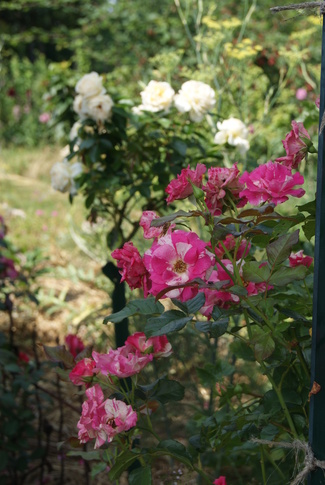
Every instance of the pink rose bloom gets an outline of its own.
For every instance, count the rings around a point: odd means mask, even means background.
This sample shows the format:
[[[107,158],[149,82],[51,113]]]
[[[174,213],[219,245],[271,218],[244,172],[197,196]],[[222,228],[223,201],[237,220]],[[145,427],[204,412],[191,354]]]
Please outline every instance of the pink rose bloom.
[[[76,365],[69,374],[69,378],[74,385],[81,385],[85,384],[83,377],[86,377],[93,376],[94,372],[93,372],[96,365],[93,359],[89,358],[84,358],[76,364]],[[89,383],[85,383],[87,388],[89,385]]]
[[[248,255],[251,245],[251,243],[245,239],[243,239],[240,244],[236,254],[236,259],[239,260]],[[228,234],[225,239],[222,242],[226,249],[230,252],[234,250],[236,246],[236,239],[232,234]],[[218,258],[222,259],[225,253],[225,251],[220,242],[219,242],[215,249],[215,253]]]
[[[226,477],[224,476],[220,476],[220,477],[216,479],[213,483],[213,485],[227,485],[226,481]]]
[[[240,192],[240,197],[246,197],[249,202],[254,205],[257,205],[264,202],[271,202],[277,205],[286,201],[290,195],[300,198],[306,193],[302,188],[295,189],[295,185],[300,185],[304,183],[304,177],[297,172],[293,175],[291,170],[279,163],[270,161],[265,164],[261,165],[250,173],[246,172],[240,177],[240,182],[246,184],[246,189]]]
[[[165,335],[161,336],[147,338],[143,332],[137,332],[127,338],[126,343],[134,347],[138,351],[143,354],[152,354],[154,358],[163,357],[168,357],[172,352],[172,348],[170,343]]]
[[[182,230],[177,230],[172,233],[162,237],[153,243],[152,247],[144,254],[144,263],[150,275],[151,282],[152,286],[149,292],[154,295],[158,295],[163,290],[169,287],[179,286],[189,283],[196,278],[206,279],[208,272],[211,271],[214,263],[214,258],[212,254],[206,250],[207,243],[199,239],[198,235],[193,232],[186,232]],[[173,288],[164,295],[163,298],[179,298],[182,302],[192,298],[197,294],[197,288],[192,286]]]
[[[172,180],[164,191],[169,194],[166,200],[168,204],[169,204],[175,200],[183,199],[188,197],[193,193],[193,189],[191,184],[189,180],[193,183],[192,184],[200,188],[202,187],[202,183],[203,175],[206,171],[206,166],[203,164],[198,164],[194,170],[190,169],[190,165],[188,168],[182,170],[180,175],[177,175],[177,179]]]
[[[0,279],[8,278],[13,279],[17,278],[17,277],[19,273],[16,271],[13,260],[5,257],[4,256],[0,256]]]
[[[159,238],[161,236],[170,233],[171,229],[175,227],[175,224],[167,223],[160,227],[151,227],[152,220],[159,218],[158,214],[154,211],[144,211],[141,217],[140,222],[140,226],[143,227],[144,234],[143,235],[145,239]]]
[[[236,162],[232,168],[218,167],[213,167],[208,170],[208,183],[202,188],[206,193],[206,203],[209,210],[214,217],[222,213],[222,208],[224,204],[223,200],[227,194],[230,195],[238,202],[240,192],[245,186],[239,181],[239,171],[237,167],[237,163]],[[239,207],[245,205],[246,201],[241,201],[236,205]]]
[[[119,378],[124,378],[129,377],[140,372],[149,362],[153,360],[153,354],[143,354],[130,344],[127,344],[115,350],[111,349],[107,354],[100,354],[94,351],[93,350],[92,356],[95,361],[96,365],[95,371],[100,371],[104,376],[113,375]]]
[[[70,334],[68,334],[65,338],[65,342],[67,346],[69,351],[73,356],[75,358],[80,352],[84,350],[85,346],[81,339],[76,335]]]
[[[320,97],[317,97],[315,101],[315,104],[318,109],[320,108]]]
[[[205,302],[199,312],[210,319],[214,306],[227,309],[230,308],[232,302],[233,303],[238,304],[240,300],[239,296],[230,293],[230,292],[223,289],[218,290],[211,288],[212,289],[206,288],[199,291],[204,293],[205,297]],[[233,285],[233,281],[219,263],[216,263],[217,270],[213,270],[208,280],[209,283],[214,283],[224,281],[229,281],[223,288],[227,288]],[[231,261],[225,259],[221,261],[232,275],[233,273],[233,265]]]
[[[138,249],[134,246],[132,242],[126,242],[121,249],[116,249],[111,253],[112,257],[117,260],[117,267],[121,270],[120,273],[122,277],[121,282],[126,281],[131,289],[143,288],[145,297],[147,296],[148,292],[147,271],[144,264]]]
[[[306,89],[302,88],[298,88],[296,91],[296,99],[301,101],[306,99],[308,94]]]
[[[309,256],[303,254],[303,250],[301,250],[296,253],[291,253],[289,257],[289,263],[290,267],[294,267],[298,266],[303,265],[309,268],[313,262],[313,258]]]
[[[100,386],[97,384],[85,391],[88,399],[82,404],[82,414],[77,426],[79,430],[78,437],[81,443],[86,443],[90,440],[96,438],[95,449],[101,447],[105,442],[109,443],[113,440],[114,436],[135,426],[137,419],[137,413],[133,410],[131,406],[127,405],[123,402],[115,399],[108,399],[104,401],[104,397],[103,392]]]
[[[310,140],[310,137],[307,131],[301,122],[292,121],[292,130],[287,134],[285,138],[282,142],[287,154],[285,157],[278,158],[274,161],[279,162],[288,167],[296,170],[299,164],[305,157],[308,151],[308,147],[306,143],[307,140]]]

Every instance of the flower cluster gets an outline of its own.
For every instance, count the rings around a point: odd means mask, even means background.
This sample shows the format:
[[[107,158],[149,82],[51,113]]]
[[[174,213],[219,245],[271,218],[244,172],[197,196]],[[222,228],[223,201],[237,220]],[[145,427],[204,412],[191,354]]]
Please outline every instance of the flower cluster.
[[[156,81],[152,80],[140,94],[142,99],[142,104],[133,108],[133,113],[140,114],[144,111],[148,111],[152,112],[163,111],[167,112],[173,104],[180,113],[189,113],[190,120],[196,122],[202,121],[203,117],[215,106],[215,92],[210,86],[202,82],[193,80],[188,81],[183,84],[179,92],[175,96],[175,92],[169,83]]]
[[[112,99],[106,92],[102,84],[102,77],[95,72],[84,75],[78,82],[75,89],[76,89],[77,95],[75,98],[73,106],[74,111],[78,114],[81,120],[88,118],[95,120],[98,123],[102,123],[111,119],[112,113],[112,108],[114,104]]]

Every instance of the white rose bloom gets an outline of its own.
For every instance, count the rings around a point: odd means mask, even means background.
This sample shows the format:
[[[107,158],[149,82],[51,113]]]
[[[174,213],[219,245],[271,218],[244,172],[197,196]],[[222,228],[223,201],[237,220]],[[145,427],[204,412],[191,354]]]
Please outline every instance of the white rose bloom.
[[[245,124],[240,120],[232,117],[227,120],[217,123],[217,127],[219,131],[216,134],[213,141],[217,144],[223,144],[228,143],[229,145],[236,146],[241,154],[246,153],[250,146],[247,138],[249,133],[247,128]]]
[[[65,158],[62,162],[58,162],[54,164],[51,170],[51,184],[54,189],[61,192],[65,192],[70,191],[71,195],[72,194],[76,193],[76,189],[74,179],[78,176],[83,172],[83,167],[80,162],[76,162],[71,165]]]
[[[145,109],[144,105],[141,104],[141,105],[136,106],[132,107],[132,111],[134,114],[139,116],[143,114],[143,112]]]
[[[85,116],[93,119],[98,122],[103,122],[111,119],[112,113],[112,108],[114,104],[112,98],[107,94],[103,94],[85,99],[83,103],[83,108],[82,110]]]
[[[151,80],[144,90],[140,93],[142,100],[142,104],[141,106],[142,110],[147,111],[155,112],[165,110],[163,111],[167,111],[170,107],[172,103],[175,92],[172,88],[169,83],[165,82],[160,82]]]
[[[83,125],[78,121],[74,123],[71,129],[69,136],[70,141],[71,141],[75,140],[78,136],[78,132],[79,128]]]
[[[83,112],[83,96],[79,95],[77,95],[74,99],[73,105],[73,109],[81,118],[84,117]]]
[[[104,94],[106,91],[102,85],[102,77],[96,72],[91,72],[91,73],[84,75],[78,82],[75,89],[78,94],[86,98]]]
[[[208,85],[199,81],[190,80],[183,84],[178,94],[175,95],[174,100],[176,108],[180,112],[189,112],[190,119],[195,122],[198,122],[202,120],[205,114],[211,110],[215,104],[215,91]]]

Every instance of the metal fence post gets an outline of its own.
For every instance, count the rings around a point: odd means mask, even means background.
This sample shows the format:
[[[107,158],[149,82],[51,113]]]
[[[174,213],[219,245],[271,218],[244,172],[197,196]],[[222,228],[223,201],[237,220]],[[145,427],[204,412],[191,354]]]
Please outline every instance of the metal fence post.
[[[310,403],[309,442],[316,458],[320,460],[325,460],[325,166],[325,155],[324,130],[320,130],[318,150],[316,206],[316,222],[314,263],[315,267],[314,281],[312,344],[311,373],[311,387],[315,381],[321,386],[320,391],[316,394],[311,396]],[[321,8],[323,19],[322,43],[321,82],[319,123],[319,127],[323,118],[325,105],[325,39],[324,10]],[[323,470],[316,468],[309,476],[308,485],[325,485],[325,476]]]

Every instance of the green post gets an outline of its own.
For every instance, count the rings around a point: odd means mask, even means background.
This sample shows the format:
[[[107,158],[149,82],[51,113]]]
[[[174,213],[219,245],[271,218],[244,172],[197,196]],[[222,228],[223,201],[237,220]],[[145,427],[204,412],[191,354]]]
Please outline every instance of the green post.
[[[315,267],[314,280],[313,318],[312,337],[311,378],[311,388],[314,382],[318,383],[321,387],[317,394],[311,395],[310,404],[309,442],[316,458],[320,460],[325,460],[325,165],[325,156],[324,129],[319,135],[317,175],[316,210],[316,222],[314,263]],[[320,100],[319,127],[323,117],[325,105],[325,41],[324,8],[322,8],[323,23],[322,38],[321,88]],[[325,476],[323,470],[316,468],[309,476],[308,485],[325,485]]]

